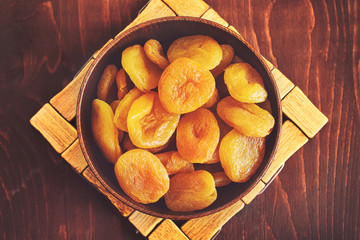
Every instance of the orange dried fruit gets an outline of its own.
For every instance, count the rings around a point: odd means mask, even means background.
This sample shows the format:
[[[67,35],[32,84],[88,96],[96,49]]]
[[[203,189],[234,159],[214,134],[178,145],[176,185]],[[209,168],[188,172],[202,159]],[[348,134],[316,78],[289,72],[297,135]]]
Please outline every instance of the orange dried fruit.
[[[214,92],[215,86],[215,80],[210,72],[192,60],[187,58],[179,58],[174,61],[166,68],[161,76],[158,87],[158,89],[160,100],[165,109],[171,112],[181,114],[191,112],[208,102]]]
[[[150,39],[145,43],[144,48],[146,55],[152,62],[156,64],[159,68],[164,69],[169,65],[169,62],[166,57],[163,50],[162,46],[160,42],[154,39]]]
[[[145,204],[157,202],[169,189],[169,178],[165,168],[157,157],[148,151],[140,149],[133,149],[121,155],[115,165],[115,174],[120,186],[127,195],[135,201]]]
[[[204,108],[200,108],[195,111],[187,114],[186,114],[180,119],[176,134],[176,144],[180,155],[189,161],[195,163],[202,163],[206,161],[212,157],[218,144],[219,140],[220,132],[218,124],[214,114],[210,111]]]
[[[234,56],[234,51],[233,47],[227,44],[222,44],[220,46],[222,50],[222,58],[219,64],[215,68],[211,70],[211,72],[215,78],[221,74],[224,70],[231,62]]]
[[[180,212],[186,212],[198,210],[203,209],[209,206],[215,201],[217,197],[217,193],[214,180],[211,174],[206,171],[200,170],[190,173],[181,173],[177,174],[170,179],[170,186],[169,190],[165,195],[165,201],[166,205],[170,210]]]
[[[210,70],[216,67],[220,62],[222,58],[222,50],[219,44],[212,38],[208,36],[200,35],[194,35],[182,37],[174,41],[170,46],[167,52],[168,59],[170,63],[180,58],[189,58],[195,61],[200,64],[206,69]]]
[[[118,136],[118,130],[113,122],[113,112],[110,106],[105,102],[96,98],[92,103],[91,125],[92,129],[93,136],[96,143],[107,160],[111,163],[115,164],[118,158],[122,153],[119,143]]]
[[[147,92],[156,87],[160,78],[162,71],[159,67],[148,59],[142,46],[138,45],[134,45],[127,48],[123,51],[121,61],[123,67],[126,72],[129,76],[132,81],[138,89],[144,92]]]
[[[126,152],[130,150],[138,148],[131,142],[131,140],[128,134],[129,133],[124,133],[124,136],[121,142],[121,146],[124,152]],[[148,151],[154,154],[159,152],[167,148],[168,148],[169,144],[171,144],[173,140],[171,139],[175,139],[174,134],[167,143],[159,147],[145,149]]]
[[[168,112],[163,107],[160,102],[158,94],[155,92],[151,91],[143,95],[133,102],[129,111],[127,119],[127,126],[130,138],[134,145],[140,148],[153,148],[162,146],[167,143],[175,131],[181,115]]]
[[[119,100],[123,99],[124,96],[129,92],[128,83],[130,80],[127,74],[123,68],[121,68],[116,75],[116,82],[118,89],[117,93],[118,99]]]
[[[111,92],[114,87],[115,79],[117,71],[117,67],[115,65],[111,64],[107,66],[106,67],[101,76],[97,86],[97,98],[104,101],[108,101],[112,94]]]
[[[216,188],[217,187],[222,187],[227,185],[231,183],[232,182],[229,178],[225,173],[224,171],[220,171],[222,172],[218,172],[212,173],[213,178],[214,178]]]
[[[242,103],[237,101],[230,96],[223,99],[218,103],[217,108],[217,112],[221,119],[241,133],[247,136],[258,137],[264,137],[270,133],[274,126],[275,122],[274,118],[270,113],[253,103]]]
[[[116,110],[116,109],[120,101],[121,100],[116,100],[112,102],[111,101],[110,107],[112,108],[114,115]]]
[[[219,150],[221,163],[224,170],[226,174],[232,181],[237,182],[244,182],[249,180],[259,167],[262,162],[265,152],[265,137],[249,137],[242,134],[235,130],[232,130],[222,139]]]
[[[183,158],[181,156],[177,151],[169,151],[171,152],[167,152],[156,154],[156,155],[165,167],[168,173],[168,175],[173,175],[179,173],[189,173],[194,171],[194,167],[192,163],[189,162]]]
[[[118,105],[115,111],[114,120],[115,125],[116,123],[117,128],[123,131],[128,131],[127,126],[127,118],[130,108],[134,101],[140,97],[144,93],[139,90],[140,89],[134,88],[130,90],[118,104]]]
[[[235,63],[237,64],[232,64],[225,69],[224,78],[225,84],[226,84],[230,94],[232,97],[241,102],[252,103],[257,103],[265,101],[267,97],[267,92],[264,86],[263,80],[262,79],[258,72],[247,63]]]
[[[232,130],[232,127],[231,127],[224,122],[217,114],[214,114],[215,117],[218,123],[219,128],[220,132],[220,135],[219,142],[212,157],[205,162],[203,163],[206,164],[211,164],[216,163],[220,161],[220,157],[219,152],[220,143],[222,139],[226,134]]]
[[[218,101],[219,97],[218,91],[215,87],[213,94],[212,93],[211,97],[202,107],[206,108],[210,108],[214,106]]]

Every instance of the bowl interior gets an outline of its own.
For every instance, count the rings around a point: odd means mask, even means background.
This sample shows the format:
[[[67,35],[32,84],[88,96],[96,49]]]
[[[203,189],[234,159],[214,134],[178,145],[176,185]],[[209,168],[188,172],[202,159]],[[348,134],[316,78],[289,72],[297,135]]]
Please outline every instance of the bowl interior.
[[[280,100],[277,88],[273,79],[270,73],[262,60],[259,60],[260,56],[249,46],[229,30],[215,23],[200,19],[187,17],[173,17],[155,20],[139,25],[129,30],[117,38],[101,52],[92,65],[85,78],[79,95],[77,113],[77,125],[81,147],[85,157],[91,169],[100,181],[114,196],[128,205],[138,210],[154,216],[173,219],[186,219],[198,217],[213,213],[226,207],[237,201],[255,186],[269,166],[276,149],[281,129],[281,113]],[[163,198],[157,203],[145,205],[135,202],[124,193],[117,182],[114,172],[114,168],[112,164],[108,163],[102,155],[93,138],[91,130],[91,103],[96,97],[96,87],[103,70],[109,64],[115,64],[119,69],[121,66],[121,53],[127,47],[137,44],[144,45],[145,42],[151,38],[159,40],[163,44],[165,51],[175,39],[189,35],[207,35],[215,39],[221,44],[229,44],[235,49],[235,55],[240,57],[255,68],[263,79],[265,87],[267,90],[275,122],[274,128],[271,134],[267,137],[266,144],[266,150],[263,162],[257,171],[250,180],[245,183],[233,183],[224,187],[218,188],[218,198],[214,203],[205,209],[192,212],[173,212],[166,208]]]

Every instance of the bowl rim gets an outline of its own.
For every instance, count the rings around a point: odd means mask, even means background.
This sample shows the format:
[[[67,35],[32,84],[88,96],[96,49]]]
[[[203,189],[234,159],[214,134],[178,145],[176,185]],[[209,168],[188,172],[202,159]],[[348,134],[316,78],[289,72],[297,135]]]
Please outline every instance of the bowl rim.
[[[273,160],[278,147],[282,128],[282,110],[280,94],[275,80],[267,64],[261,55],[245,40],[238,34],[224,26],[212,21],[200,18],[185,16],[173,16],[154,19],[141,23],[122,32],[100,51],[89,68],[83,79],[78,96],[76,110],[76,124],[80,146],[81,150],[90,169],[94,174],[96,178],[107,191],[118,200],[130,207],[141,212],[157,217],[178,220],[186,220],[206,216],[220,211],[229,207],[239,201],[253,189],[261,180],[269,168]],[[272,112],[278,116],[278,121],[275,122],[274,129],[276,126],[278,130],[276,134],[274,146],[267,162],[263,170],[252,184],[241,194],[236,197],[232,200],[216,208],[201,212],[196,212],[192,214],[188,212],[187,215],[172,215],[155,212],[129,202],[108,185],[94,166],[89,155],[86,150],[81,125],[81,117],[80,110],[82,106],[82,101],[84,97],[84,89],[89,79],[100,60],[105,56],[108,51],[122,39],[136,31],[149,25],[165,22],[179,22],[177,21],[190,22],[194,22],[211,25],[221,30],[226,32],[234,37],[244,44],[257,58],[263,66],[271,82],[272,86],[274,86],[275,98],[278,106],[276,110]]]

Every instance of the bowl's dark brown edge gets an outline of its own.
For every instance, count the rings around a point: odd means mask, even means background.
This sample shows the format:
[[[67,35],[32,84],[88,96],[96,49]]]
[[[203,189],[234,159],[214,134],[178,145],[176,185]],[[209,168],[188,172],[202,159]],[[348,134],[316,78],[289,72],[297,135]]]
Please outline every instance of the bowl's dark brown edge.
[[[83,80],[80,90],[77,102],[76,117],[76,123],[81,149],[88,164],[95,176],[104,187],[109,192],[120,201],[134,209],[156,217],[165,218],[176,220],[186,220],[194,218],[197,218],[209,215],[224,209],[239,201],[257,185],[267,171],[272,162],[278,146],[281,133],[282,119],[282,114],[280,94],[272,74],[262,56],[247,42],[237,34],[231,30],[217,23],[203,19],[191,17],[181,17],[178,16],[174,17],[168,17],[151,20],[137,25],[127,30],[116,38],[99,53],[90,67]],[[86,151],[84,151],[85,147],[80,125],[81,123],[81,117],[80,112],[83,96],[82,94],[88,78],[92,73],[97,64],[110,48],[112,48],[120,39],[145,26],[162,22],[166,22],[168,21],[187,21],[198,22],[208,24],[218,28],[232,35],[248,47],[263,65],[271,81],[274,88],[277,105],[276,113],[278,117],[278,120],[275,124],[277,125],[273,127],[278,129],[275,139],[274,147],[271,153],[268,161],[263,170],[248,189],[240,195],[222,206],[203,212],[193,214],[189,214],[185,216],[161,214],[143,208],[131,203],[124,199],[112,189],[109,187],[96,170],[90,159],[90,157]]]

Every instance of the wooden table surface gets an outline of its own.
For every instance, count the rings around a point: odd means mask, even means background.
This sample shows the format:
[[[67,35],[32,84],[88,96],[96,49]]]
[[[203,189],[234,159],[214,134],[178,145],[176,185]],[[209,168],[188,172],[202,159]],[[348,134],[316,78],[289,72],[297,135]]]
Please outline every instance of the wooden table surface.
[[[207,0],[208,4],[239,31],[249,42],[298,86],[329,119],[328,124],[300,150],[288,160],[283,170],[266,191],[234,217],[224,226],[216,239],[360,239],[360,36],[360,5],[359,1],[251,0]],[[53,96],[69,83],[74,75],[89,57],[109,39],[114,36],[134,19],[146,0],[115,0],[21,1],[2,0],[0,6],[0,239],[142,239],[128,220],[121,216],[106,198],[81,179],[37,131],[29,123],[29,119]]]

